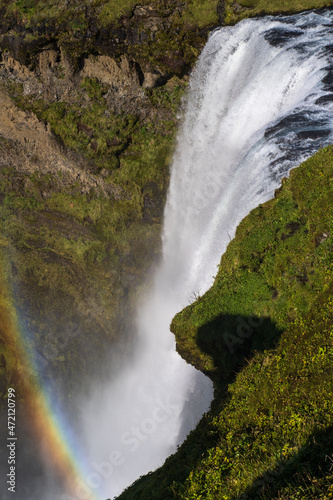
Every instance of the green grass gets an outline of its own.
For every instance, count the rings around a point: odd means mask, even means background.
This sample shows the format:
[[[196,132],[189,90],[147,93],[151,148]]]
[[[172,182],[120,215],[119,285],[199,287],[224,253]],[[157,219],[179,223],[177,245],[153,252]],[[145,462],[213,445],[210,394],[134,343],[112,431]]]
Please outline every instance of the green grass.
[[[329,7],[333,5],[332,0],[299,0],[295,1],[283,0],[240,0],[236,3],[231,0],[226,0],[225,7],[225,25],[234,24],[244,18],[259,16],[269,14],[279,14],[281,13],[290,14],[310,9]]]
[[[164,468],[141,480],[120,498],[164,499],[169,498],[200,499],[272,498],[289,499],[332,498],[332,313],[332,204],[333,152],[328,147],[293,173],[275,199],[252,212],[240,226],[223,259],[213,288],[198,301],[175,318],[172,327],[176,334],[178,350],[187,360],[209,375],[215,381],[216,397],[213,407],[177,454],[169,459]],[[0,171],[2,202],[0,208],[2,258],[16,293],[16,307],[24,312],[27,325],[35,332],[38,350],[47,356],[45,349],[51,346],[57,355],[47,360],[52,370],[71,392],[83,373],[94,372],[105,351],[105,344],[116,339],[129,342],[125,322],[146,271],[158,252],[161,214],[168,181],[168,169],[175,130],[176,117],[185,83],[175,77],[172,84],[144,92],[152,105],[165,112],[166,120],[141,120],[138,116],[111,113],[105,100],[108,87],[93,79],[85,79],[75,102],[46,102],[33,95],[23,96],[23,86],[12,84],[16,104],[47,122],[63,145],[85,158],[92,174],[103,174],[104,182],[119,193],[115,199],[104,195],[99,189],[83,194],[79,183],[68,184],[62,172],[29,177],[9,167]],[[0,1],[4,25],[13,22],[13,34],[23,37],[28,46],[21,44],[20,56],[32,66],[39,49],[32,48],[40,36],[51,37],[76,62],[83,53],[109,50],[94,47],[95,40],[85,38],[88,27],[119,28],[123,16],[130,16],[136,3],[132,1],[93,1],[53,2],[49,0]],[[145,68],[159,68],[167,74],[180,75],[193,65],[206,39],[209,28],[217,24],[217,0],[187,0],[178,11],[161,2],[144,0],[140,5],[152,4],[162,18],[169,17],[170,28],[152,34],[141,21],[136,27],[142,41],[128,46],[128,56]],[[226,0],[225,24],[234,24],[242,18],[270,13],[287,13],[331,5],[332,1],[314,0],[288,1],[242,0],[238,2]],[[0,331],[0,372],[7,385],[19,377],[14,354],[4,343]],[[78,323],[81,335],[72,337],[71,328]],[[16,148],[14,144],[1,140],[0,148]],[[59,67],[58,78],[65,78],[63,68]]]
[[[40,22],[41,20],[62,19],[65,15],[70,18],[78,14],[81,15],[84,6],[87,5],[96,16],[102,25],[106,25],[117,20],[122,16],[128,16],[138,4],[133,0],[93,0],[89,2],[85,1],[81,2],[77,0],[68,3],[62,0],[56,3],[51,0],[11,0],[8,2],[1,1],[0,5],[6,6],[9,12],[12,12],[21,17],[34,22]],[[197,0],[187,0],[188,8],[188,20],[199,23],[199,25],[216,21],[216,10],[217,0],[204,0],[202,3]],[[165,7],[162,2],[155,0],[151,2],[147,0],[141,0],[140,6],[147,4],[154,5],[157,12],[164,11]]]
[[[314,498],[333,499],[332,473],[333,453],[333,189],[333,147],[327,147],[292,172],[272,200],[252,211],[241,223],[221,262],[214,284],[208,292],[174,318],[171,327],[176,336],[177,348],[184,358],[209,375],[214,380],[216,393],[212,408],[174,456],[170,457],[161,469],[139,480],[118,498],[122,500],[134,499],[239,500],[252,499],[309,500]]]
[[[196,24],[201,27],[212,25],[216,25],[218,23],[217,8],[217,0],[213,0],[197,1],[196,0],[188,2],[188,9],[185,14],[184,21],[192,24]]]
[[[56,3],[50,0],[11,0],[7,3],[2,0],[0,5],[5,6],[9,15],[13,14],[24,21],[29,25],[35,25],[44,22],[56,22],[59,26],[63,25],[75,32],[85,30],[87,26],[87,20],[85,16],[85,7],[88,6],[91,16],[95,17],[100,25],[105,26],[116,22],[123,16],[129,16],[138,3],[133,0],[97,0],[80,2],[76,0],[69,3],[62,0]],[[233,24],[246,17],[261,15],[265,13],[289,13],[298,12],[308,9],[319,8],[332,5],[330,0],[313,0],[241,0],[237,2],[226,0],[225,11],[225,24]],[[175,16],[175,21],[179,23],[186,23],[191,26],[207,27],[218,23],[217,8],[218,0],[186,0],[185,8],[180,17]],[[158,0],[151,2],[144,0],[140,4],[141,6],[146,4],[153,5],[158,13],[165,13],[168,7]]]

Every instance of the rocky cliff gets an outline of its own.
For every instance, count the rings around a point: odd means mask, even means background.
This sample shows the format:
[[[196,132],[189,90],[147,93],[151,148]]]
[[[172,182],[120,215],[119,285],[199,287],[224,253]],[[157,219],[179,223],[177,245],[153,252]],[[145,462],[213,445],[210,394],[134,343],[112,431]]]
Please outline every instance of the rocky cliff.
[[[122,2],[93,0],[75,1],[22,0],[5,2],[0,0],[0,144],[1,304],[0,346],[1,398],[5,396],[9,384],[19,387],[24,370],[15,343],[8,342],[8,317],[16,310],[25,344],[32,347],[43,377],[55,377],[62,386],[64,396],[69,398],[84,376],[103,375],[95,367],[102,366],[107,346],[114,346],[121,355],[131,349],[133,337],[130,319],[137,297],[142,293],[145,276],[159,256],[161,220],[167,187],[173,144],[182,98],[186,89],[189,73],[211,29],[223,23],[232,23],[246,16],[300,10],[332,4],[320,0],[284,3],[277,0],[270,2],[243,0],[239,2],[208,0]],[[193,341],[195,334],[189,321],[181,328],[176,326],[179,349],[185,357],[218,380],[221,375],[207,346],[197,346]],[[194,447],[201,454],[203,441],[209,443],[210,438],[205,432]],[[216,436],[215,426],[209,436]]]

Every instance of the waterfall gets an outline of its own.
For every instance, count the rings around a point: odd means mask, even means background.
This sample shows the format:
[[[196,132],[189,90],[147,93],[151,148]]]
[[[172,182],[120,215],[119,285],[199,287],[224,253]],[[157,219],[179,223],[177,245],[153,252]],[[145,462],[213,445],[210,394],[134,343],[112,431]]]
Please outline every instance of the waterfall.
[[[77,491],[77,500],[88,498],[88,489],[92,490],[102,500],[116,496],[141,475],[157,468],[173,452],[208,409],[213,396],[212,384],[207,378],[185,362],[176,352],[174,339],[168,328],[174,315],[191,301],[195,295],[204,293],[211,285],[221,257],[238,224],[253,208],[269,199],[289,171],[321,147],[333,141],[333,47],[332,43],[333,15],[329,10],[286,17],[270,17],[243,21],[236,26],[218,29],[212,33],[192,74],[186,99],[183,123],[178,138],[172,167],[170,187],[165,210],[162,260],[149,295],[138,311],[138,340],[135,356],[118,374],[102,387],[96,387],[93,395],[81,407],[82,442],[85,446],[89,469]]]
[[[332,13],[320,14],[312,13],[281,18],[268,17],[256,20],[246,20],[233,27],[216,30],[211,36],[198,62],[191,79],[184,125],[180,133],[172,174],[165,220],[164,238],[165,274],[171,276],[171,284],[180,281],[185,293],[201,293],[209,287],[220,259],[239,222],[257,205],[270,199],[284,176],[322,146],[332,143],[333,70],[332,59]]]
[[[166,206],[163,236],[163,259],[155,277],[153,289],[138,313],[139,348],[131,366],[126,366],[120,376],[90,401],[91,409],[85,407],[86,429],[91,421],[103,431],[103,438],[90,440],[89,452],[96,462],[105,463],[113,450],[118,461],[107,479],[103,480],[104,496],[116,495],[139,476],[160,466],[168,455],[176,450],[177,446],[208,408],[213,394],[210,382],[178,356],[168,327],[174,314],[188,304],[194,294],[203,294],[211,284],[221,257],[239,222],[253,208],[272,197],[283,176],[322,146],[332,142],[333,120],[330,115],[333,106],[332,77],[332,14],[328,11],[323,13],[309,13],[287,17],[246,20],[233,27],[219,29],[212,33],[191,77],[183,123],[179,134],[173,163],[170,187]],[[102,401],[105,408],[102,415],[96,415],[95,408],[101,408]]]

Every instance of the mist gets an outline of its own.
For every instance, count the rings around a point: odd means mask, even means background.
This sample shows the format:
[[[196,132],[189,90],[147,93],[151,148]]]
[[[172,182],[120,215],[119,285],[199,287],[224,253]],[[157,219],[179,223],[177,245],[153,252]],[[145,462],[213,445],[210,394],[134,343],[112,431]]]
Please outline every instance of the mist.
[[[128,357],[117,359],[117,354],[110,354],[110,370],[104,382],[98,381],[91,386],[87,398],[76,402],[74,429],[80,449],[76,460],[84,462],[81,482],[75,486],[75,496],[53,491],[52,478],[46,492],[34,495],[35,499],[83,500],[94,497],[103,500],[117,496],[136,479],[162,465],[167,457],[175,451],[209,408],[213,397],[213,387],[210,380],[184,361],[176,352],[175,340],[169,329],[173,316],[209,288],[213,281],[221,257],[241,220],[254,208],[272,197],[282,178],[321,147],[332,143],[333,133],[332,103],[321,98],[333,91],[324,81],[332,61],[331,36],[333,14],[329,12],[316,13],[312,12],[288,17],[271,17],[243,21],[234,27],[219,29],[212,33],[191,76],[172,166],[170,186],[164,216],[162,256],[148,293],[137,307],[135,349]]]
[[[240,222],[253,208],[271,198],[282,179],[290,170],[325,144],[332,142],[333,121],[330,115],[330,106],[320,104],[318,100],[327,90],[324,85],[325,69],[331,56],[329,49],[329,36],[324,36],[332,17],[331,13],[321,14],[310,13],[286,18],[268,18],[244,21],[235,27],[216,30],[211,36],[192,74],[185,105],[184,119],[179,132],[171,173],[171,179],[164,220],[162,260],[154,278],[151,291],[137,312],[137,345],[134,358],[122,369],[121,374],[103,387],[98,387],[89,402],[83,406],[83,422],[89,456],[104,477],[101,485],[102,497],[113,497],[140,476],[160,466],[177,447],[209,407],[213,394],[212,382],[180,358],[175,349],[175,342],[168,326],[176,313],[208,289],[214,279],[221,256]],[[279,31],[291,31],[283,42],[278,40]],[[306,139],[303,132],[308,130],[317,132]],[[302,140],[297,136],[303,130]]]

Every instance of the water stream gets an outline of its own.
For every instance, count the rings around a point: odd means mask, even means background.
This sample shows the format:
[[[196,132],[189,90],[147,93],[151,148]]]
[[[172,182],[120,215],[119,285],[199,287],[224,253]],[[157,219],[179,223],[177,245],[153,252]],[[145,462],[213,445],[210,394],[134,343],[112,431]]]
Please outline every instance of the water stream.
[[[106,460],[112,450],[117,450],[119,461],[108,478],[103,479],[102,491],[107,496],[117,495],[137,477],[158,467],[176,448],[208,408],[213,394],[210,381],[180,358],[175,351],[174,339],[168,330],[173,315],[188,304],[195,295],[204,293],[211,284],[221,257],[238,224],[251,209],[272,197],[281,180],[290,170],[321,147],[333,141],[333,44],[333,14],[327,11],[279,18],[268,17],[258,20],[246,20],[234,27],[218,29],[211,35],[191,77],[183,122],[178,138],[172,169],[170,188],[166,206],[163,236],[163,258],[150,295],[138,313],[138,329],[141,342],[134,362],[124,370],[121,376],[97,395],[86,413],[86,426],[97,417],[94,412],[100,401],[107,402],[103,414],[98,416],[97,426],[103,430],[103,439],[89,441],[90,456]]]
[[[213,394],[212,383],[176,354],[174,337],[169,331],[169,325],[174,315],[191,301],[195,295],[204,293],[211,285],[221,257],[241,220],[252,209],[272,197],[281,180],[294,167],[321,147],[333,142],[333,14],[329,10],[286,17],[269,17],[241,22],[235,27],[221,28],[212,33],[191,77],[172,167],[170,187],[165,212],[163,235],[163,256],[149,296],[138,312],[138,344],[134,359],[102,387],[97,387],[88,402],[82,403],[81,410],[82,443],[85,447],[89,468],[76,498],[84,500],[91,489],[99,499],[113,498],[140,476],[160,466],[177,447],[209,407]]]

